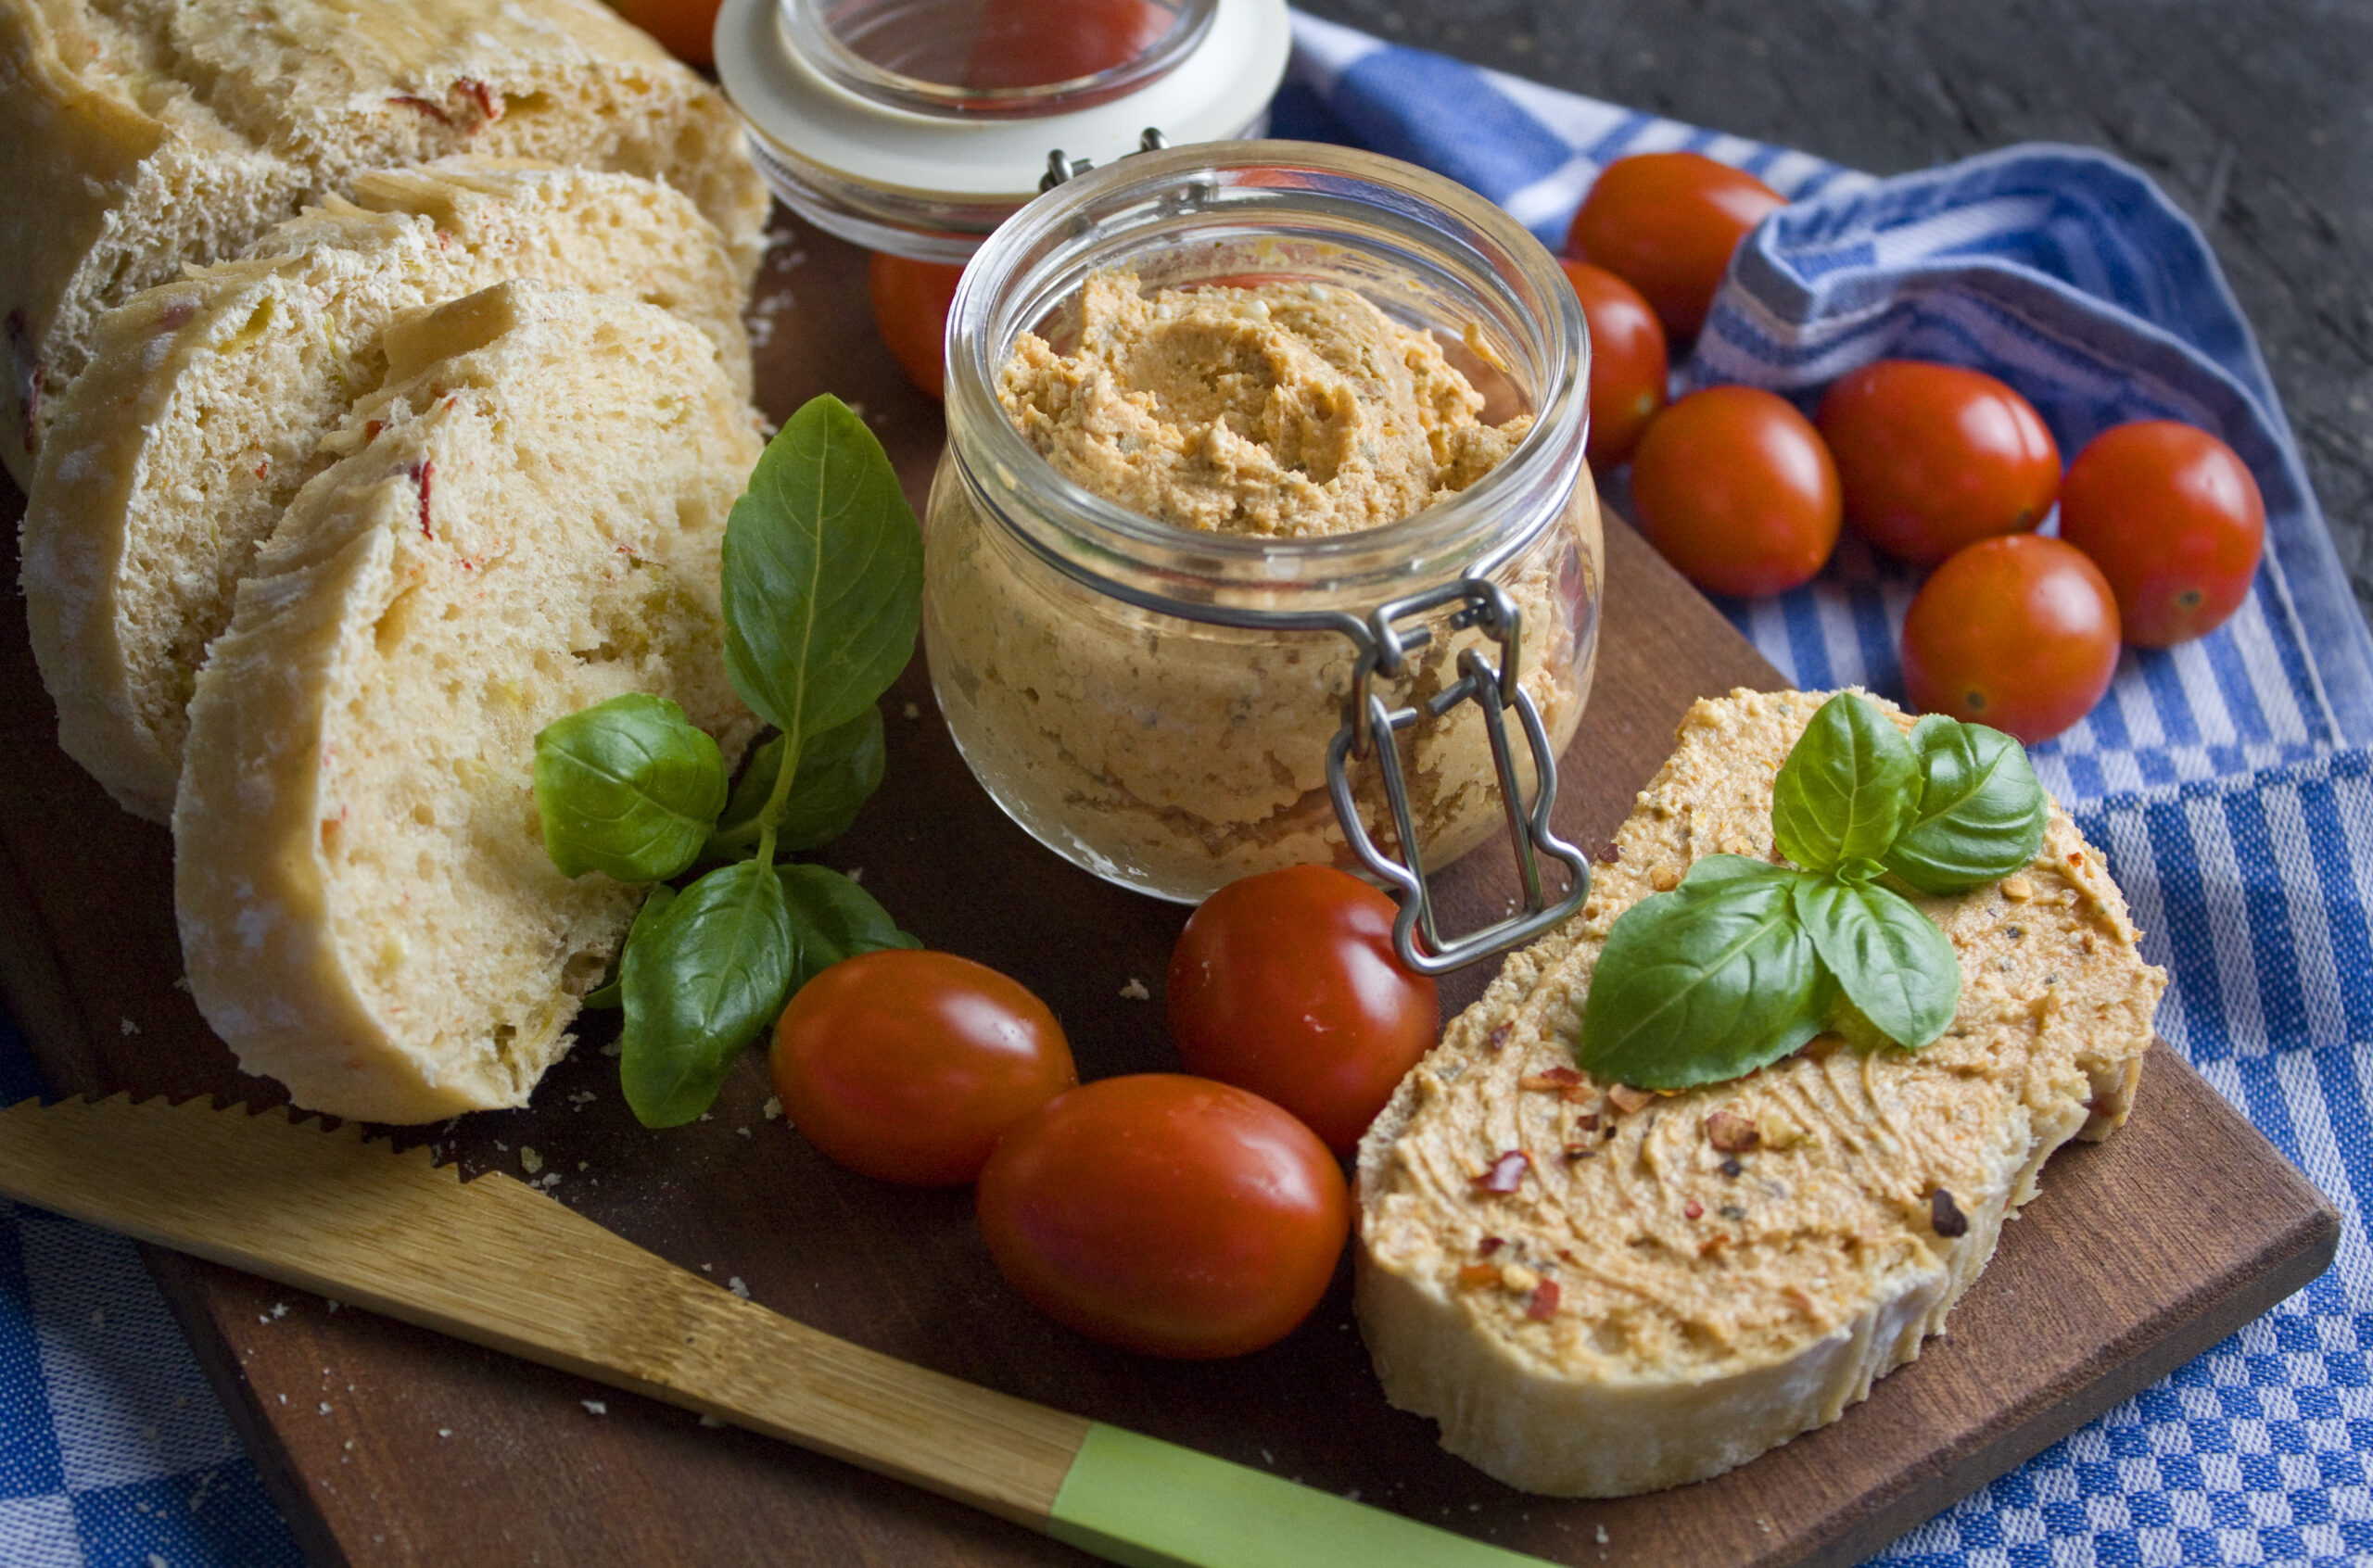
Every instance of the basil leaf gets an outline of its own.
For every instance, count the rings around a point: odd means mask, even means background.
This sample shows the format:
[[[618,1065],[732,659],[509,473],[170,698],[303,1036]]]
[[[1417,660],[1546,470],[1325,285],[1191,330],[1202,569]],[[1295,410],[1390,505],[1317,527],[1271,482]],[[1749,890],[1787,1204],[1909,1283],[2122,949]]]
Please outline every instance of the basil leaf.
[[[1884,858],[1885,866],[1916,889],[1936,895],[1953,895],[2007,876],[2031,862],[2041,846],[2049,818],[2049,803],[2019,741],[1997,730],[1932,714],[1920,722],[1910,736],[1922,776],[1917,805]]]
[[[788,852],[818,848],[845,833],[883,777],[886,755],[884,727],[879,705],[869,704],[854,720],[810,739],[800,750],[796,771],[778,829],[778,847]],[[779,735],[760,748],[738,783],[704,855],[727,860],[748,853],[758,842],[761,814],[771,793],[787,741]]]
[[[1576,1063],[1597,1078],[1650,1089],[1678,1089],[1737,1077],[1789,1054],[1820,1031],[1828,1008],[1830,982],[1799,921],[1791,891],[1803,874],[1759,859],[1717,854],[1697,862],[1679,888],[1635,904],[1614,923],[1595,970],[1575,1053]]]
[[[786,423],[767,448],[729,519],[721,563],[727,667],[734,688],[751,708],[802,747],[807,740],[853,720],[885,690],[912,655],[919,623],[921,563],[920,530],[880,442],[845,405],[829,395],[811,399]]]
[[[709,873],[689,887],[644,931],[630,938],[621,967],[625,1020],[622,1035],[621,1084],[630,1107],[645,1127],[661,1128],[690,1122],[712,1104],[737,1056],[780,1011],[788,990],[796,948],[780,880],[753,859]]]
[[[1807,934],[1848,999],[1881,1031],[1901,1046],[1916,1050],[1935,1041],[1951,1022],[1963,983],[1958,956],[1946,934],[1900,895],[1878,886],[1854,884],[1834,877],[1808,877],[1796,884],[1796,907]]]
[[[555,866],[571,879],[597,869],[625,882],[660,881],[677,876],[694,861],[727,798],[726,778],[718,747],[710,736],[692,725],[672,700],[629,692],[559,719],[536,735],[532,783],[548,854]]]
[[[918,948],[920,940],[900,930],[892,917],[864,890],[845,876],[822,866],[804,864],[777,866],[798,945],[791,990],[793,993],[825,967],[859,954],[888,948]]]
[[[1839,693],[1821,705],[1790,752],[1775,779],[1772,816],[1776,844],[1788,858],[1809,870],[1828,873],[1851,859],[1880,860],[1896,836],[1916,792],[1918,754],[1893,721],[1872,702],[1853,693]]]
[[[581,1005],[588,1008],[612,1009],[623,1006],[621,974],[625,947],[631,946],[679,896],[677,889],[665,884],[653,886],[631,924],[618,959],[613,962],[604,984],[584,996]]]

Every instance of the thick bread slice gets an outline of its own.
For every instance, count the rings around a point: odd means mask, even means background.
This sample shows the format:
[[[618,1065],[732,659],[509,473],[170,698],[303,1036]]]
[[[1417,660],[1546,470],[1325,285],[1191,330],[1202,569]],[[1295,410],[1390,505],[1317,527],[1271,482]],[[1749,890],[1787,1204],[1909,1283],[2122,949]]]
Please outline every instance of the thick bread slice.
[[[637,303],[511,282],[399,323],[387,333],[391,380],[330,441],[342,457],[300,492],[238,593],[235,618],[199,678],[174,820],[177,912],[187,971],[198,1006],[248,1069],[281,1080],[300,1106],[399,1123],[525,1103],[624,933],[640,894],[596,873],[570,881],[546,859],[530,783],[534,734],[555,718],[630,689],[670,696],[736,759],[755,727],[723,671],[717,573],[725,520],[760,451],[746,411],[704,337],[661,310]]]
[[[757,262],[768,201],[723,96],[594,0],[0,0],[0,172],[10,198],[0,209],[0,458],[21,486],[29,483],[50,404],[82,369],[103,310],[197,264],[232,257],[263,231],[326,195],[347,191],[356,173],[470,151],[636,172],[679,188],[717,224],[746,281]]]
[[[1389,1399],[1440,1422],[1443,1446],[1510,1486],[1560,1496],[1622,1496],[1710,1477],[1837,1415],[1919,1349],[1991,1256],[2003,1220],[2035,1195],[2039,1167],[2070,1136],[2106,1136],[2129,1106],[2164,974],[2140,961],[2122,895],[2065,814],[2054,807],[2041,854],[2021,875],[1951,900],[1912,896],[1960,952],[1965,989],[1948,1035],[1920,1052],[1857,1049],[1831,1034],[1747,1079],[1668,1096],[1616,1095],[1573,1074],[1570,1054],[1593,967],[1614,918],[1705,854],[1770,854],[1771,780],[1824,694],[1739,692],[1692,709],[1673,756],[1640,797],[1582,911],[1541,943],[1517,955],[1403,1082],[1361,1145],[1355,1308]],[[1477,1179],[1517,1149],[1529,1158],[1514,1192],[1494,1195]]]
[[[170,816],[186,727],[185,710],[207,644],[229,625],[234,589],[292,496],[331,460],[317,443],[386,373],[381,336],[390,318],[518,276],[641,298],[674,311],[707,333],[738,391],[748,392],[749,351],[740,319],[742,282],[716,231],[680,193],[637,176],[509,160],[457,158],[357,177],[358,206],[336,197],[267,232],[247,255],[137,296],[103,318],[90,363],[57,406],[23,520],[22,578],[35,657],[58,708],[60,743],[132,812],[159,821]]]

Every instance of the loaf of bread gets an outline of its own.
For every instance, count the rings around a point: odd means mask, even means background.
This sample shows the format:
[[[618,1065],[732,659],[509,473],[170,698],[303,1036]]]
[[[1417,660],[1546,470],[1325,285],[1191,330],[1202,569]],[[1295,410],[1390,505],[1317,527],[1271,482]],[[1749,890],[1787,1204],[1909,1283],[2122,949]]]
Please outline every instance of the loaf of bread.
[[[637,176],[509,160],[460,158],[356,177],[354,203],[335,196],[265,233],[246,255],[138,295],[102,319],[88,366],[57,406],[23,522],[22,576],[33,651],[59,713],[59,740],[128,810],[161,822],[171,811],[192,689],[208,644],[230,624],[234,590],[292,496],[331,459],[317,445],[387,370],[380,338],[391,318],[518,276],[644,299],[702,328],[738,394],[750,387],[741,274],[717,232],[679,192]]]
[[[717,569],[725,522],[761,449],[745,407],[702,334],[646,305],[514,281],[399,322],[387,331],[388,378],[326,442],[337,460],[301,490],[267,542],[198,680],[174,821],[177,918],[197,1004],[247,1069],[281,1080],[302,1107],[400,1123],[525,1103],[541,1072],[565,1050],[579,997],[599,981],[641,895],[596,872],[573,881],[554,870],[543,849],[530,780],[534,735],[561,715],[631,689],[673,698],[736,759],[755,729],[723,670]]]
[[[1359,1150],[1356,1312],[1389,1399],[1440,1422],[1444,1446],[1511,1486],[1564,1496],[1618,1497],[1713,1476],[1838,1415],[1920,1348],[1990,1258],[2003,1220],[2034,1195],[2043,1161],[2071,1136],[2104,1137],[2128,1110],[2165,975],[2139,959],[2124,900],[2099,856],[2056,807],[2038,857],[2022,873],[1953,899],[1910,895],[1959,953],[1964,987],[1947,1035],[1919,1052],[1858,1048],[1831,1034],[1746,1078],[1666,1096],[1592,1082],[1571,1058],[1597,957],[1618,916],[1707,854],[1770,854],[1772,779],[1823,694],[1744,692],[1694,705],[1671,759],[1640,796],[1582,911],[1534,948],[1519,953],[1404,1081]]]
[[[196,265],[234,257],[265,230],[350,183],[360,172],[469,152],[628,171],[666,182],[690,196],[718,228],[745,281],[755,267],[768,200],[722,95],[594,0],[0,0],[0,459],[21,486],[29,482],[49,410],[87,361],[102,311]]]

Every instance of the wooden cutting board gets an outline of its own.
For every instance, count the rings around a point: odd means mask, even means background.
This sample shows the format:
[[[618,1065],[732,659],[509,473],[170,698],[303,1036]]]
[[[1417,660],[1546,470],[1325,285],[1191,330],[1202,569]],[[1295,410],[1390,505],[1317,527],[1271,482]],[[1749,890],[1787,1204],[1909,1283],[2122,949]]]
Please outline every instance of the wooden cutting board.
[[[994,1274],[971,1219],[969,1192],[907,1193],[839,1170],[765,1111],[763,1059],[750,1055],[706,1120],[663,1134],[641,1130],[622,1104],[598,1024],[527,1108],[408,1134],[476,1169],[556,1175],[552,1195],[640,1244],[818,1327],[941,1371],[1304,1481],[1565,1563],[1731,1565],[1852,1562],[2207,1347],[2324,1270],[2339,1222],[2313,1188],[2169,1049],[2154,1047],[2132,1124],[2109,1143],[2064,1151],[1943,1338],[1839,1423],[1710,1483],[1618,1503],[1559,1502],[1514,1493],[1439,1451],[1431,1423],[1384,1405],[1350,1319],[1347,1270],[1306,1325],[1271,1350],[1215,1366],[1159,1363],[1091,1346],[1026,1308]],[[912,1568],[1086,1562],[1068,1547],[841,1464],[210,1265],[159,1252],[153,1268],[301,1543],[320,1563],[821,1563]],[[0,993],[57,1090],[194,1094],[277,1103],[274,1086],[242,1076],[179,988],[167,832],[124,816],[59,752],[13,592],[0,599]],[[855,831],[821,857],[862,879],[913,932],[1017,976],[1059,1013],[1086,1078],[1176,1066],[1162,1028],[1161,977],[1184,911],[1109,888],[1038,848],[976,788],[938,721],[919,659],[888,700],[888,780]],[[1663,757],[1690,700],[1779,677],[1742,638],[1626,527],[1611,522],[1597,687],[1566,763],[1560,828],[1583,844],[1603,841]],[[761,399],[776,418],[827,388],[859,405],[889,446],[919,506],[942,437],[936,408],[905,386],[872,335],[859,252],[796,226],[770,257],[759,297]],[[1444,879],[1457,927],[1478,923],[1514,886],[1504,856],[1486,849]],[[1445,983],[1445,1008],[1465,1006],[1488,980],[1489,964]],[[13,523],[23,499],[5,489],[0,524]]]

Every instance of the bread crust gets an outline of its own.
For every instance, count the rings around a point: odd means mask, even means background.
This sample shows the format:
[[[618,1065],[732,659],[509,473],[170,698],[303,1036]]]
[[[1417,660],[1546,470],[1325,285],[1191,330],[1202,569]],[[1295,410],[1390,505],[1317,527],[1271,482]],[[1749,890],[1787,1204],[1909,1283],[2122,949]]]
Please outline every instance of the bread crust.
[[[228,626],[233,590],[288,499],[330,460],[316,444],[385,368],[381,335],[391,318],[518,275],[648,299],[704,329],[739,394],[749,392],[749,351],[740,317],[742,281],[717,234],[680,193],[635,176],[474,157],[358,177],[359,207],[335,198],[260,235],[251,253],[134,297],[103,319],[89,363],[57,407],[22,525],[21,575],[35,659],[58,709],[60,744],[135,816],[168,819],[183,756],[187,700],[208,643]]]
[[[1568,1050],[1605,932],[1622,910],[1705,853],[1768,854],[1770,775],[1825,693],[1737,694],[1693,709],[1678,752],[1641,797],[1582,914],[1519,955],[1401,1085],[1359,1150],[1355,1310],[1390,1401],[1439,1421],[1444,1447],[1512,1486],[1559,1496],[1619,1497],[1711,1477],[1839,1415],[1935,1333],[1991,1256],[2004,1220],[2034,1195],[2044,1160],[2072,1136],[2105,1136],[2128,1107],[2164,974],[2136,958],[2122,898],[2072,823],[2055,808],[2043,849],[2017,890],[1919,901],[1963,957],[1964,999],[1948,1037],[1919,1053],[1858,1051],[1831,1035],[1751,1078],[1668,1096],[1614,1097],[1572,1069]],[[1502,1149],[1529,1153],[1519,1192],[1497,1195],[1472,1181]],[[1729,1158],[1712,1138],[1721,1114],[1759,1128]]]
[[[303,1107],[377,1121],[417,1122],[525,1103],[626,928],[641,893],[594,872],[572,882],[544,858],[529,782],[534,732],[586,702],[637,689],[676,698],[735,760],[756,727],[723,676],[715,572],[726,512],[757,455],[757,440],[704,340],[666,313],[634,303],[508,283],[405,323],[399,381],[368,400],[338,438],[345,454],[289,507],[199,680],[174,818],[177,919],[195,1000],[247,1069],[280,1080]],[[621,361],[601,386],[575,370],[599,353]],[[641,415],[646,395],[677,410],[673,423]],[[617,622],[657,603],[674,621]],[[596,472],[591,460],[614,446],[615,471]],[[565,407],[573,384],[593,411]],[[580,425],[562,446],[553,422]]]
[[[595,0],[124,0],[103,10],[87,0],[0,0],[0,171],[11,196],[0,215],[0,462],[28,487],[51,405],[81,371],[102,311],[193,265],[226,259],[307,202],[347,190],[359,171],[464,152],[537,157],[662,178],[690,195],[723,234],[746,283],[760,255],[768,200],[723,96]]]

